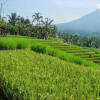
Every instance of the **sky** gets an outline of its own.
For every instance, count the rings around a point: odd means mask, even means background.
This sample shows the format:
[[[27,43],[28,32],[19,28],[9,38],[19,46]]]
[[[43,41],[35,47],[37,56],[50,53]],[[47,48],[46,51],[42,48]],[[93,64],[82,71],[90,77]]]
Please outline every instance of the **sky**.
[[[51,19],[54,19],[54,23],[65,23],[79,18],[97,9],[100,9],[100,0],[7,0],[7,2],[6,3],[1,0],[0,1],[4,3],[3,10],[3,16],[5,16],[11,14],[12,12],[16,12],[18,15],[23,16],[26,18],[27,18],[31,19],[32,15],[37,12],[39,12],[45,17],[47,17]]]

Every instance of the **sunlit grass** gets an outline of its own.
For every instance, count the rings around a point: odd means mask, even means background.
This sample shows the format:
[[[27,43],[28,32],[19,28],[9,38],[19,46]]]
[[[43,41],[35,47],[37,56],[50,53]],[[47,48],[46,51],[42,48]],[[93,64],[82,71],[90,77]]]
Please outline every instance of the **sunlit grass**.
[[[4,91],[4,95],[8,98],[10,98],[9,100],[55,100],[98,100],[100,96],[100,71],[99,69],[81,66],[74,64],[66,62],[57,58],[51,57],[47,55],[35,53],[35,52],[28,50],[2,50],[4,51],[0,51],[0,86],[3,91]]]

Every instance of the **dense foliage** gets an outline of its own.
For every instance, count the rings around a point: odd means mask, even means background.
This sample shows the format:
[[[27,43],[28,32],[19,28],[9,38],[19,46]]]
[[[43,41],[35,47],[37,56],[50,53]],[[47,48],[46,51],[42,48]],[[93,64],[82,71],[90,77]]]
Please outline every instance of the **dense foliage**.
[[[26,19],[20,16],[16,16],[18,15],[15,13],[11,13],[11,15],[8,15],[8,22],[6,22],[2,19],[0,22],[0,31],[3,31],[1,30],[5,31],[7,27],[6,35],[7,33],[11,35],[16,35],[29,36],[45,39],[49,39],[51,37],[56,37],[56,35],[57,31],[55,26],[53,25],[52,24],[53,20],[51,20],[48,18],[44,18],[44,17],[39,14],[41,13],[36,13],[32,16],[33,20],[32,21],[29,19],[28,18]],[[4,35],[4,32],[0,32],[1,36]]]
[[[7,26],[5,22],[1,20],[0,21],[0,36],[6,36],[8,31],[7,30]]]

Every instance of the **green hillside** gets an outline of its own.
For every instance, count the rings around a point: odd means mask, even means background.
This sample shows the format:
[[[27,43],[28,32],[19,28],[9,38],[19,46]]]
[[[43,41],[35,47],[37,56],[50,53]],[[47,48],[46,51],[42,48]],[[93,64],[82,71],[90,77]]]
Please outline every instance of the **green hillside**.
[[[84,58],[80,58],[80,57],[82,54],[82,52],[79,56],[72,54],[71,54],[65,51],[66,50],[67,50],[72,47],[75,47],[71,49],[75,50],[73,49],[77,46],[74,46],[69,44],[65,45],[64,43],[58,42],[56,41],[58,40],[50,40],[36,39],[27,37],[13,36],[8,36],[10,37],[6,37],[0,38],[0,50],[10,50],[25,49],[30,49],[39,53],[41,53],[56,57],[66,61],[81,65],[95,67],[99,67],[100,69],[100,65],[99,65],[95,63],[92,62],[94,61],[85,60]],[[85,55],[83,51],[83,56],[87,56],[91,57],[92,54],[90,53],[94,51],[90,50],[90,52],[86,52]],[[65,50],[61,50],[61,46],[62,46],[66,49]],[[96,49],[95,53],[98,54],[99,56],[99,49],[98,51],[98,53]],[[80,50],[82,50],[79,47],[77,48]],[[75,53],[78,53],[77,49]],[[65,48],[68,47],[68,49]],[[48,45],[53,45],[51,46]],[[54,47],[59,47],[57,48]]]
[[[95,68],[89,68],[66,62],[57,58],[51,57],[43,54],[39,54],[29,50],[1,50],[0,53],[0,89],[3,95],[2,96],[0,100],[10,100],[56,100],[98,100],[100,96],[100,70]]]

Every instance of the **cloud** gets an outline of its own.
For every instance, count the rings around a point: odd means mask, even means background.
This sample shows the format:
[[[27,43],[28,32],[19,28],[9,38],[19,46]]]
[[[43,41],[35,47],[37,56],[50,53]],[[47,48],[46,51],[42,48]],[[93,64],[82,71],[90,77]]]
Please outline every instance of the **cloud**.
[[[96,7],[98,9],[100,9],[100,4],[97,4]]]

